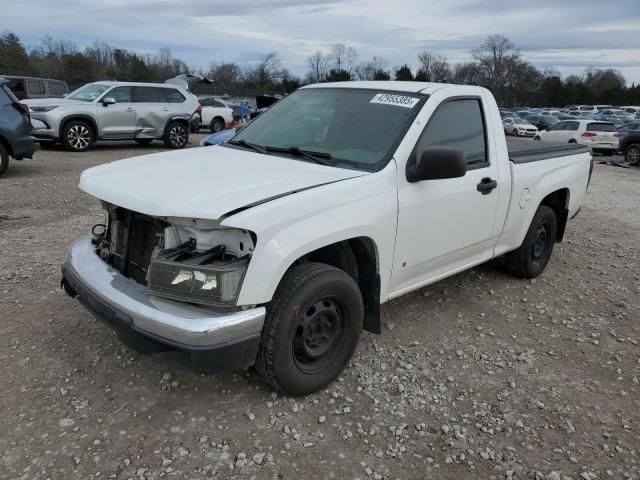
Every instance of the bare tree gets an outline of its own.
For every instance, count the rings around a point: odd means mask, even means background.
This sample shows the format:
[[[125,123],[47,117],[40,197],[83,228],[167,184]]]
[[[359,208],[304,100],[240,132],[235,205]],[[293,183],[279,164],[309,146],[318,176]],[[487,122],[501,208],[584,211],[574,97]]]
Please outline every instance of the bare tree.
[[[474,62],[466,62],[457,64],[456,64],[453,70],[451,81],[456,84],[469,85],[479,85],[481,82],[481,73],[478,64]]]
[[[355,75],[358,80],[373,80],[384,77],[388,74],[387,69],[388,65],[388,61],[382,57],[375,56],[369,61],[360,63],[355,69]]]
[[[416,80],[434,82],[447,82],[451,80],[451,68],[448,63],[447,58],[441,55],[436,55],[426,51],[418,55],[418,67],[416,76]]]
[[[333,64],[336,70],[342,70],[345,59],[347,49],[346,45],[341,43],[337,43],[331,47],[331,51],[333,59]]]
[[[507,85],[510,72],[520,58],[520,54],[513,43],[504,36],[497,34],[488,37],[479,48],[472,51],[472,56],[479,64],[483,78],[483,83],[496,94]]]
[[[247,77],[261,88],[263,88],[281,78],[283,71],[281,63],[276,52],[271,52],[264,56],[263,58],[257,66],[247,72]]]
[[[353,47],[347,46],[341,43],[336,43],[331,48],[330,58],[333,68],[338,71],[343,70],[348,73],[352,74],[356,66],[358,55],[357,51]]]
[[[326,78],[329,68],[329,58],[322,53],[321,51],[317,51],[312,55],[307,58],[308,64],[310,69],[309,76],[311,83],[315,83],[322,82]]]
[[[241,72],[239,67],[234,63],[219,63],[211,62],[207,76],[213,80],[214,84],[227,87],[232,86],[240,80]]]

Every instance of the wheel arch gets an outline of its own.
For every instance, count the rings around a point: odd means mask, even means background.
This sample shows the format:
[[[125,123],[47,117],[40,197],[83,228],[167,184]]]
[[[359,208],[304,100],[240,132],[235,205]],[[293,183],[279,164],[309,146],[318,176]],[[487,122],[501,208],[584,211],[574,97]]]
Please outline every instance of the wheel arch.
[[[63,118],[60,123],[59,138],[62,139],[63,133],[65,128],[69,122],[79,120],[84,121],[88,124],[92,131],[94,138],[94,140],[99,138],[99,132],[97,124],[94,118],[89,115],[79,114],[72,114]]]
[[[381,282],[379,270],[378,249],[373,239],[365,236],[359,236],[328,244],[310,251],[299,256],[289,264],[279,282],[292,267],[301,264],[315,262],[327,264],[344,271],[352,277],[358,285],[362,296],[364,307],[364,317],[363,326],[364,330],[377,334],[381,333],[380,316],[380,294]]]
[[[563,239],[566,226],[568,220],[569,212],[570,192],[569,188],[562,188],[548,194],[541,200],[540,205],[545,205],[549,207],[554,211],[556,218],[556,242],[561,242]]]

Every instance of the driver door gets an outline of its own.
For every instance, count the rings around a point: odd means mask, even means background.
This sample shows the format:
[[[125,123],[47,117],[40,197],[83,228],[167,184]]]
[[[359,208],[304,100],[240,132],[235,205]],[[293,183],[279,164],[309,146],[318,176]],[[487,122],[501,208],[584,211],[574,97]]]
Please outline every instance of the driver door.
[[[133,139],[136,126],[136,109],[131,97],[131,87],[127,86],[119,86],[108,91],[97,104],[98,120],[101,133],[100,137],[106,139]],[[105,98],[112,98],[117,102],[114,104],[103,104]]]
[[[501,227],[496,220],[500,197],[509,191],[509,183],[501,178],[500,168],[488,133],[491,127],[487,125],[487,117],[481,97],[446,100],[440,103],[430,116],[407,161],[410,166],[427,147],[450,147],[463,151],[468,170],[463,177],[419,181],[411,184],[406,178],[404,165],[400,161],[398,175],[398,219],[397,234],[389,296],[395,297],[462,269],[490,258]]]

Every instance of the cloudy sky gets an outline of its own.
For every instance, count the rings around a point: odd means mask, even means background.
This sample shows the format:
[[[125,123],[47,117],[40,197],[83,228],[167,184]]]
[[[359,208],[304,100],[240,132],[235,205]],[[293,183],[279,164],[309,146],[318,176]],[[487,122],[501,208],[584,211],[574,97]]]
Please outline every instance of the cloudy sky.
[[[331,44],[339,42],[356,47],[361,60],[376,55],[386,58],[391,66],[407,63],[413,66],[417,54],[426,49],[446,55],[452,63],[469,59],[469,51],[480,44],[487,35],[497,33],[506,35],[519,47],[525,58],[539,67],[554,66],[563,74],[580,73],[587,65],[618,68],[629,82],[640,82],[640,0],[538,0],[525,2],[520,0],[239,0],[90,0],[2,0],[0,31],[11,30],[18,34],[28,46],[36,45],[44,34],[75,41],[82,48],[97,39],[141,53],[151,53],[166,46],[190,65],[206,67],[210,61],[233,61],[246,66],[267,52],[276,50],[287,68],[295,74],[305,75],[307,55],[319,50],[328,51]]]

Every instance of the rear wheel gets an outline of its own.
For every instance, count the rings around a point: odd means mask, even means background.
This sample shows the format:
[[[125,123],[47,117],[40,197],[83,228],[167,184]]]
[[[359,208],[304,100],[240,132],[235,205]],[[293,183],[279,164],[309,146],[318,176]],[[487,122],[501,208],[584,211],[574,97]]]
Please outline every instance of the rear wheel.
[[[183,148],[187,144],[189,136],[188,128],[184,123],[175,121],[169,124],[166,129],[164,137],[164,142],[166,146],[171,148],[178,149]]]
[[[78,152],[86,151],[93,146],[94,138],[94,134],[92,129],[89,124],[81,120],[72,120],[64,126],[62,134],[62,143],[65,149],[69,151]]]
[[[322,263],[309,263],[293,267],[283,278],[269,307],[263,329],[256,367],[261,376],[274,387],[292,395],[305,395],[319,390],[334,380],[347,365],[357,346],[363,322],[363,302],[357,283],[346,272]]]
[[[213,119],[212,120],[210,124],[210,129],[211,133],[217,133],[223,130],[225,125],[223,120],[221,118],[217,117]]]
[[[575,144],[578,142],[574,139],[570,139],[568,143],[571,144]]]
[[[551,256],[555,242],[557,226],[555,213],[551,208],[545,205],[541,205],[536,212],[521,246],[517,250],[507,253],[505,256],[507,270],[514,275],[523,278],[535,278],[543,272]]]
[[[640,144],[633,144],[626,149],[625,154],[625,161],[632,165],[636,165],[640,164]]]
[[[9,158],[8,153],[2,144],[0,144],[0,176],[2,176],[6,171],[8,167],[9,163]]]

